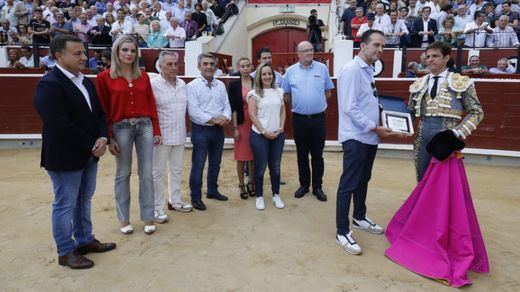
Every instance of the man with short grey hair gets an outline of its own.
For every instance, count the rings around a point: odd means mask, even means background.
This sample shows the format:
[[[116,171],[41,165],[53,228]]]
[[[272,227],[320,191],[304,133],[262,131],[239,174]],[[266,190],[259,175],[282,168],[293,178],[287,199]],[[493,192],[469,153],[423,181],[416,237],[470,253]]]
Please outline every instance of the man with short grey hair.
[[[154,218],[157,223],[164,223],[168,221],[168,217],[164,210],[164,197],[163,193],[164,189],[163,179],[166,166],[168,167],[169,173],[169,190],[168,209],[184,212],[188,212],[192,210],[192,205],[184,203],[181,199],[181,186],[183,162],[184,146],[186,139],[186,131],[185,118],[187,107],[187,98],[186,85],[184,81],[177,77],[178,69],[178,53],[171,51],[162,51],[158,61],[161,72],[159,76],[151,80],[152,89],[154,94],[162,137],[162,144],[154,146],[153,165],[153,171],[155,210]]]
[[[217,184],[224,143],[224,132],[223,128],[231,119],[231,109],[226,88],[223,82],[214,78],[214,74],[216,69],[216,62],[214,56],[210,54],[200,54],[198,57],[198,65],[201,75],[192,81],[187,85],[188,106],[188,110],[191,122],[191,143],[193,144],[192,157],[192,165],[189,183],[190,187],[192,204],[195,209],[202,211],[206,210],[206,207],[202,201],[202,178],[206,157],[208,160],[207,183],[207,198],[222,201],[227,201],[227,197],[219,193]]]
[[[508,25],[509,21],[509,17],[506,15],[502,15],[497,22],[497,26],[492,29],[491,37],[488,38],[487,46],[490,47],[500,48],[517,47],[520,45],[517,35],[512,27]]]

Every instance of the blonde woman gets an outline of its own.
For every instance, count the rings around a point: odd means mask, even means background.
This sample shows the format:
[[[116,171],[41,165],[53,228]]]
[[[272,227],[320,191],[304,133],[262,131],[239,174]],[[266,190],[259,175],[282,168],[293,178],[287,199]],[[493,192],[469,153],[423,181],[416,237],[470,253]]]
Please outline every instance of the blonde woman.
[[[155,233],[154,216],[154,203],[152,170],[153,154],[153,144],[161,144],[161,135],[159,126],[156,106],[149,77],[146,73],[138,69],[138,47],[134,38],[127,35],[121,35],[113,45],[110,70],[106,70],[100,73],[97,78],[97,92],[107,115],[110,141],[109,150],[116,158],[115,197],[116,201],[117,215],[121,225],[120,231],[124,234],[129,234],[133,232],[133,227],[130,223],[130,179],[132,164],[132,152],[135,143],[138,164],[140,216],[145,225],[143,231],[147,234]]]
[[[250,134],[250,143],[253,153],[255,164],[254,178],[256,197],[256,209],[261,210],[265,209],[265,205],[263,197],[263,180],[265,171],[267,166],[269,167],[271,183],[271,189],[273,194],[272,201],[276,208],[283,209],[285,206],[280,196],[280,170],[281,160],[285,139],[284,132],[285,116],[286,118],[283,94],[283,90],[277,87],[275,83],[275,79],[274,70],[270,63],[264,63],[259,66],[256,72],[254,83],[254,89],[247,94],[249,115],[252,122],[252,130]]]

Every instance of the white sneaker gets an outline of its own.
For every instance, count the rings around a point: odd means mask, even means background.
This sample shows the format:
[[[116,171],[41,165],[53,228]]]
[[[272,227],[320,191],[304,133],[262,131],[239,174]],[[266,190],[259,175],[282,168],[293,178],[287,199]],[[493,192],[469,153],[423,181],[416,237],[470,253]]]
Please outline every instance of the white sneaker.
[[[344,250],[351,254],[356,255],[363,253],[361,248],[352,236],[352,232],[350,231],[349,233],[345,235],[341,235],[337,234],[336,237],[336,241],[339,245],[343,247]]]
[[[169,221],[169,219],[166,213],[163,212],[165,211],[154,211],[154,221],[160,224],[165,223]]]
[[[369,218],[367,217],[366,216],[364,220],[359,220],[353,219],[352,226],[354,228],[364,230],[374,234],[381,234],[384,232],[384,228],[378,225]]]
[[[274,196],[273,194],[272,201],[276,207],[277,208],[279,209],[283,209],[285,207],[284,203],[281,198],[279,194],[275,194]]]
[[[263,210],[265,209],[265,205],[263,196],[259,197],[256,197],[256,209],[259,210]]]
[[[183,212],[189,212],[193,210],[193,206],[191,204],[187,204],[181,201],[174,204],[168,204],[171,206],[171,210],[173,210]]]
[[[148,235],[149,235],[153,234],[156,230],[156,226],[154,225],[145,225],[144,228],[144,233]]]

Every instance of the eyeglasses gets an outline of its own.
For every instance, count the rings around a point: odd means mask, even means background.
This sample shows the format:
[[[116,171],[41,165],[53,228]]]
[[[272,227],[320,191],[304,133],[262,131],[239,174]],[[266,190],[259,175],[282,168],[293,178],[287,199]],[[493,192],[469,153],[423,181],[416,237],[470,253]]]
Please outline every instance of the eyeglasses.
[[[314,49],[312,48],[308,48],[310,49],[299,50],[297,51],[303,53],[314,52]]]

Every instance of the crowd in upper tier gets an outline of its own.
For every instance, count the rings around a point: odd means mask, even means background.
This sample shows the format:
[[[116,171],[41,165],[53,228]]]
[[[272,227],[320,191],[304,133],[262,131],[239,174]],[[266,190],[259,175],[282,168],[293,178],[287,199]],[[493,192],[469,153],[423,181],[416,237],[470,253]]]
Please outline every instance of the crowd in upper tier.
[[[466,47],[480,48],[485,47],[499,48],[519,46],[518,36],[520,32],[519,19],[520,6],[517,0],[493,0],[489,1],[479,0],[344,0],[338,0],[338,6],[339,30],[344,34],[346,38],[353,39],[355,43],[359,43],[361,34],[368,29],[376,29],[384,32],[387,46],[427,47],[433,41],[445,41],[455,46],[459,43]]]
[[[162,1],[154,0],[95,0],[91,1],[77,0],[0,0],[1,11],[0,16],[0,45],[30,45],[34,42],[40,44],[48,44],[51,39],[60,34],[75,34],[86,44],[97,46],[111,46],[113,42],[122,35],[132,35],[139,40],[139,47],[163,48],[165,47],[182,48],[186,42],[197,38],[204,34],[219,34],[223,32],[222,24],[230,17],[239,12],[234,0],[166,0]]]

